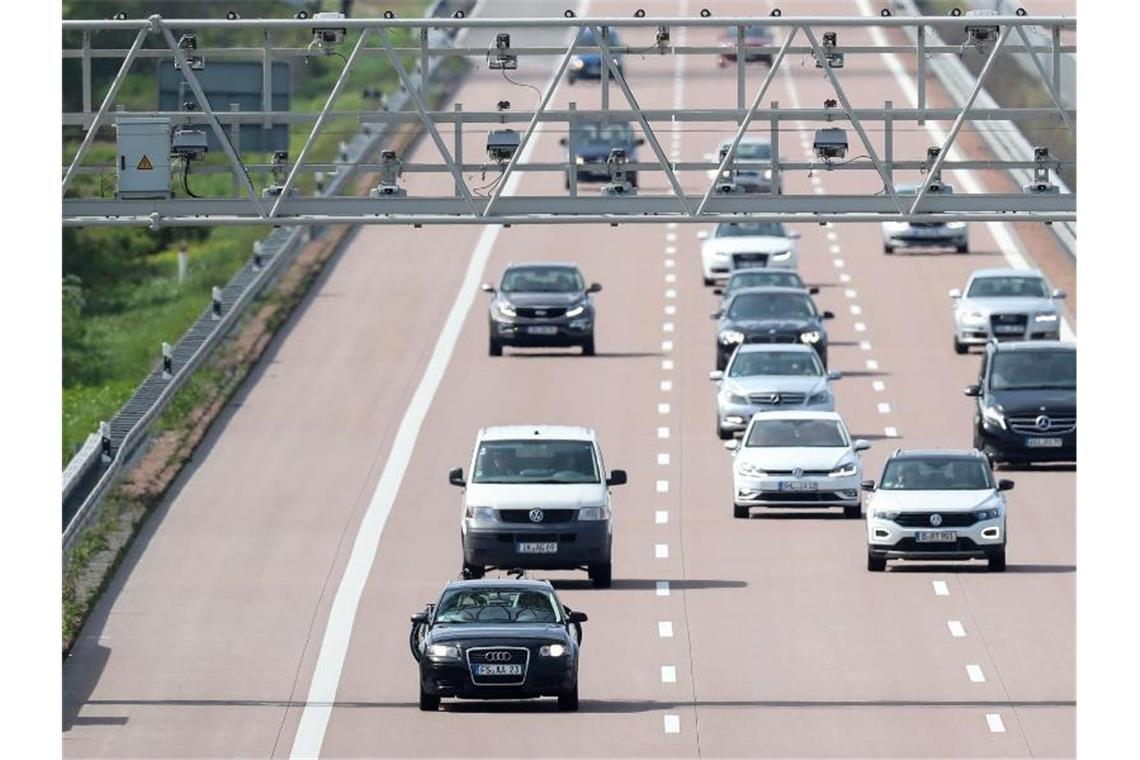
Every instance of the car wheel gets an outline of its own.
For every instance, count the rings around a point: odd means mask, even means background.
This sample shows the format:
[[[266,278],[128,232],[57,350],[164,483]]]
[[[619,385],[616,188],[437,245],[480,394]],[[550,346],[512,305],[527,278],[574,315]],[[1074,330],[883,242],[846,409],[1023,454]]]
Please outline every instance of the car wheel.
[[[748,519],[750,515],[749,507],[736,504],[734,504],[733,509],[734,518],[741,519]]]
[[[968,244],[965,245],[957,245],[955,248],[956,252],[960,254],[969,254],[969,248]]]
[[[595,356],[595,347],[594,338],[590,337],[589,339],[585,341],[582,345],[582,354],[585,356]]]
[[[503,346],[501,342],[497,341],[492,337],[489,341],[489,356],[498,357],[503,355]]]
[[[858,519],[862,517],[862,504],[856,504],[858,505],[844,507],[844,517],[847,519]]]
[[[956,354],[963,355],[968,353],[968,346],[964,344],[955,336],[954,341],[954,349]]]
[[[419,699],[419,710],[433,712],[439,709],[441,698],[436,695],[431,695],[424,691],[421,684]]]
[[[891,255],[895,253],[895,247],[884,243],[883,250],[884,254]]]
[[[988,568],[989,572],[1003,572],[1006,568],[1006,551],[1004,545],[1002,548],[987,554]]]
[[[867,570],[873,572],[881,572],[885,570],[887,562],[886,558],[882,556],[878,556],[868,551],[867,560]]]
[[[462,570],[462,576],[466,579],[479,579],[483,577],[485,573],[485,568],[480,565],[474,565],[464,562]]]
[[[607,563],[592,564],[588,566],[588,577],[592,581],[595,588],[610,588],[612,584],[612,562],[605,562]]]
[[[571,689],[558,694],[558,707],[560,711],[569,712],[573,712],[579,710],[579,701],[577,680]]]

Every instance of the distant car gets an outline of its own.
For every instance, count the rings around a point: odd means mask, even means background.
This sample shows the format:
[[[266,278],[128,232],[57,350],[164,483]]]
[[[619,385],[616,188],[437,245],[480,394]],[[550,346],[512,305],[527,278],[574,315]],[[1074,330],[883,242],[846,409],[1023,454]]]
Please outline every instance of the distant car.
[[[736,167],[735,183],[745,193],[769,194],[773,192],[773,176],[770,168],[754,165],[763,162],[769,162],[772,156],[771,145],[767,139],[750,136],[745,136],[738,145],[731,168]],[[706,161],[719,163],[722,152],[731,146],[732,138],[727,138],[719,143],[715,151],[705,156]],[[778,180],[775,185],[775,193],[782,194],[782,180]],[[715,177],[715,170],[708,170],[707,175],[710,180]]]
[[[723,308],[711,315],[717,322],[715,331],[716,345],[716,369],[724,370],[732,354],[739,345],[756,343],[807,344],[815,349],[825,369],[827,365],[827,351],[828,337],[822,321],[835,318],[831,311],[819,312],[807,291],[797,288],[744,288],[736,292]]]
[[[898,248],[952,248],[959,253],[969,253],[969,247],[967,226],[965,222],[928,222],[916,223],[891,221],[881,223],[884,254],[893,254]],[[897,185],[896,194],[902,197],[917,195],[917,185]]]
[[[524,579],[454,581],[446,585],[437,602],[411,617],[410,647],[419,665],[419,709],[435,712],[445,696],[472,699],[525,699],[549,696],[557,697],[559,710],[576,711],[579,705],[578,683],[581,625],[588,617],[563,605],[549,582]]]
[[[721,34],[718,40],[718,44],[723,50],[718,56],[718,65],[722,68],[737,61],[738,33],[737,27],[727,27]],[[766,27],[758,25],[749,25],[744,27],[745,45],[770,47],[775,45],[775,38],[772,32]],[[745,62],[761,62],[771,65],[773,59],[771,53],[751,50],[745,50]]]
[[[1010,480],[994,481],[990,465],[982,454],[975,450],[960,451],[948,450],[896,450],[888,460],[877,488],[874,481],[864,482],[863,488],[873,492],[867,504],[868,571],[883,571],[889,559],[938,560],[987,559],[990,571],[1003,571],[1006,566],[1006,506],[1003,492],[1014,488]]]
[[[1057,300],[1067,296],[1063,290],[1053,289],[1039,272],[1015,269],[978,269],[970,277],[964,290],[953,289],[948,293],[954,301],[955,330],[954,345],[956,353],[965,355],[971,345],[984,345],[992,340],[1058,340],[1060,336],[1061,315]]]
[[[733,271],[751,268],[770,268],[796,269],[798,262],[796,241],[800,236],[798,231],[787,231],[781,222],[723,222],[716,225],[711,232],[702,230],[697,237],[702,240],[701,255],[703,283],[709,287],[719,280],[725,280]]]
[[[579,79],[601,79],[602,73],[602,56],[600,50],[595,50],[575,54],[571,59],[567,75],[568,82],[572,85]],[[613,56],[617,68],[624,76],[624,59],[622,53],[612,49],[622,46],[622,42],[617,30],[610,27],[605,27],[606,31],[607,43],[613,52]],[[579,32],[578,43],[579,47],[599,47],[592,27],[585,27]]]
[[[787,287],[807,290],[811,295],[819,294],[819,288],[815,286],[807,286],[802,279],[798,272],[785,269],[770,269],[756,268],[737,270],[733,272],[724,286],[714,288],[713,293],[721,296],[721,305],[725,304],[732,294],[741,289],[756,287]]]
[[[965,394],[977,400],[973,429],[974,447],[984,452],[993,463],[1075,462],[1077,457],[1076,372],[1077,363],[1076,346],[1070,343],[1025,342],[989,343],[985,349],[977,384],[965,387]]]
[[[852,440],[840,416],[834,412],[788,411],[767,411],[754,414],[741,441],[726,441],[725,446],[734,452],[733,470],[734,518],[748,518],[752,507],[784,508],[793,507],[823,508],[842,507],[846,518],[858,518],[861,514],[861,492],[862,466],[858,453],[870,448],[869,441]]]
[[[462,467],[449,471],[449,483],[464,489],[461,501],[460,529],[464,577],[481,578],[487,568],[568,570],[585,569],[596,587],[611,586],[612,560],[612,514],[609,488],[627,483],[626,471],[616,469],[606,476],[596,434],[590,428],[546,425],[528,426],[485,427],[479,431],[471,459],[469,480],[464,478]]]
[[[481,289],[494,295],[489,305],[489,355],[502,356],[504,346],[535,347],[562,347],[581,346],[583,355],[595,355],[594,331],[596,311],[590,295],[601,291],[601,285],[595,282],[587,286],[577,266],[572,263],[540,263],[513,264],[504,271],[498,290],[486,282]]]
[[[644,144],[644,138],[635,137],[631,124],[627,122],[579,122],[572,128],[573,150],[568,155],[569,162],[576,165],[577,182],[608,182],[610,177],[607,161],[613,149],[618,148],[624,150],[628,162],[637,163],[637,147]],[[638,187],[637,170],[626,171],[626,178],[633,187]],[[570,140],[561,137],[560,144],[570,149]],[[567,175],[565,184],[568,189],[570,183]]]
[[[725,371],[710,371],[710,380],[718,383],[716,429],[719,438],[726,440],[743,431],[754,414],[761,411],[792,410],[834,411],[835,401],[829,381],[841,379],[841,372],[826,372],[814,349],[804,344],[747,344],[740,346],[733,354]]]

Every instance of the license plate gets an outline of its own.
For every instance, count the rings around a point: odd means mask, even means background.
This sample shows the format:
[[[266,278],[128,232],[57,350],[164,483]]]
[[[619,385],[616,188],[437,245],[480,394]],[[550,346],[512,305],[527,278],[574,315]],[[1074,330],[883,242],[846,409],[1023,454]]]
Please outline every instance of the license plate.
[[[783,491],[800,492],[817,490],[818,484],[812,481],[783,481],[779,483],[779,490]]]
[[[995,333],[1010,334],[1020,334],[1024,331],[1024,327],[1020,325],[994,325],[993,329]]]
[[[479,664],[475,666],[475,674],[478,676],[509,676],[513,675],[522,676],[522,664]]]
[[[1032,448],[1056,448],[1064,446],[1061,438],[1041,438],[1031,437],[1026,439],[1026,446]]]
[[[915,541],[921,543],[952,543],[957,541],[957,535],[955,531],[919,531],[915,533]]]
[[[557,326],[530,326],[525,329],[528,334],[539,335],[553,335],[557,334]]]
[[[557,553],[558,545],[556,542],[519,542],[516,546],[517,553],[536,554],[552,554]]]

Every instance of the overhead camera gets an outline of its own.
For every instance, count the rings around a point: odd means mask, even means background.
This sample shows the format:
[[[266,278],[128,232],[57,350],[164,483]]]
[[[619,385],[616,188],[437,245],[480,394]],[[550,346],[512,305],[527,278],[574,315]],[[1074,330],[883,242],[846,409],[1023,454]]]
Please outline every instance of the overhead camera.
[[[668,47],[670,43],[670,29],[666,26],[662,25],[657,27],[655,45],[664,52],[664,49]]]
[[[281,150],[272,152],[272,160],[270,170],[274,184],[262,190],[262,196],[267,198],[281,195],[287,178],[288,160],[288,151]],[[293,188],[293,194],[297,190]]]
[[[1059,187],[1051,182],[1050,175],[1050,168],[1048,164],[1051,159],[1048,147],[1039,146],[1034,148],[1034,160],[1036,164],[1033,171],[1033,181],[1028,185],[1024,187],[1024,192],[1032,194],[1052,194],[1061,192]]]
[[[347,32],[346,28],[337,27],[314,26],[312,30],[314,42],[322,46],[339,44],[343,42]],[[320,12],[313,15],[312,20],[316,22],[329,22],[342,21],[346,18],[342,12]]]
[[[816,57],[815,62],[816,68],[823,68],[825,60],[829,68],[843,68],[845,60],[844,54],[835,50],[837,46],[837,32],[825,32],[822,36],[822,41],[821,45],[823,58]]]
[[[369,192],[370,198],[391,197],[403,197],[407,196],[407,191],[398,185],[399,178],[402,174],[402,162],[394,150],[383,150],[381,154],[381,163],[379,184]]]
[[[515,70],[518,66],[518,60],[516,55],[510,52],[511,42],[509,33],[500,33],[496,35],[494,50],[488,52],[488,67],[493,70]]]
[[[823,128],[816,130],[813,146],[816,156],[825,161],[829,162],[835,159],[845,157],[848,147],[848,141],[845,129],[835,127],[830,128]]]
[[[601,188],[601,194],[609,196],[636,195],[636,189],[628,179],[626,170],[627,156],[625,149],[614,147],[609,153],[606,162],[609,173],[609,182]]]
[[[204,157],[208,149],[207,136],[204,130],[185,128],[179,128],[173,132],[171,147],[171,154],[186,160],[198,160]]]
[[[510,160],[518,149],[520,144],[520,135],[516,130],[508,128],[489,131],[487,142],[487,154],[490,159],[497,162],[504,163]]]
[[[202,70],[205,66],[205,61],[204,57],[196,55],[191,52],[197,50],[197,34],[183,34],[178,41],[178,48],[183,51],[188,65],[191,70]],[[174,67],[177,69],[182,69],[177,56],[174,61]]]
[[[940,167],[936,172],[932,170],[941,153],[941,148],[936,146],[932,146],[927,149],[926,156],[926,164],[922,171],[927,172],[931,172],[928,181],[928,192],[946,192],[947,185],[943,185]]]
[[[962,47],[970,43],[977,51],[982,52],[987,44],[997,39],[1001,30],[997,25],[985,23],[969,23],[965,26],[966,38],[963,42]],[[995,10],[970,10],[965,13],[967,19],[979,20],[999,15]]]

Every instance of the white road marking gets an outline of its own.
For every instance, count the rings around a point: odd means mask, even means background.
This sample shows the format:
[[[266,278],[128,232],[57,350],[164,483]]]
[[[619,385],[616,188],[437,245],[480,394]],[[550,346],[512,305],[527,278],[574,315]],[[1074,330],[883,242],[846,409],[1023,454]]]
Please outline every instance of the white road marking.
[[[837,245],[830,245],[829,248],[829,252],[834,255],[837,255],[841,253],[841,248]]]
[[[982,683],[986,681],[984,674],[980,666],[975,664],[970,664],[965,666],[969,680],[974,683]]]
[[[817,185],[821,184],[821,179],[817,176],[813,175],[810,179],[813,185]]]
[[[859,344],[860,349],[864,351],[868,351],[872,349],[872,344],[868,341],[861,341]]]
[[[656,581],[656,590],[655,592],[656,596],[670,596],[670,585],[669,581]]]
[[[675,232],[667,232],[665,238],[667,242],[675,242],[677,237]]]
[[[853,299],[857,297],[857,290],[849,288],[844,291],[846,297]]]
[[[665,274],[665,283],[676,283],[676,275],[672,272]]]
[[[866,332],[866,327],[865,323],[860,322],[856,322],[854,325],[854,330],[857,332]]]
[[[815,194],[820,195],[824,194],[825,190],[821,186],[817,186],[813,188],[813,190]]]
[[[668,392],[672,390],[673,385],[672,381],[668,380],[664,380],[660,382],[660,390],[663,392]]]
[[[856,304],[852,304],[849,308],[852,315],[859,315],[863,312],[860,306]]]
[[[661,348],[662,352],[667,352],[673,350],[674,345],[671,340],[662,341]]]
[[[844,259],[837,258],[833,260],[834,267],[839,268],[843,268],[845,265]]]
[[[949,590],[946,581],[936,580],[931,583],[935,593],[938,596],[949,596]]]
[[[664,250],[666,255],[676,255],[676,246],[666,246]]]
[[[846,273],[840,273],[839,278],[840,282],[845,283],[849,283],[851,280],[851,276]]]
[[[986,719],[989,730],[992,733],[1005,733],[1005,728],[1001,716],[998,714],[986,714]]]
[[[675,259],[670,258],[665,260],[664,264],[666,268],[671,268],[675,267]]]
[[[675,299],[677,294],[675,289],[667,289],[665,292],[665,298],[670,299]]]
[[[657,454],[657,464],[660,465],[666,466],[670,464],[670,454],[663,452]]]
[[[667,493],[669,490],[669,480],[660,480],[660,479],[656,481],[656,493]]]
[[[674,231],[677,229],[678,223],[674,222],[668,222],[666,225],[666,229],[670,231]]]
[[[661,672],[661,681],[664,683],[676,683],[676,670],[675,666],[669,665],[663,665],[660,670]]]
[[[963,625],[960,621],[954,620],[947,621],[947,626],[951,636],[956,638],[965,637],[966,633]]]
[[[665,315],[671,316],[676,314],[677,308],[675,304],[669,304],[664,307],[664,311]]]
[[[833,242],[837,241],[838,237],[836,232],[827,232],[826,235],[827,240]]]
[[[655,558],[660,559],[667,559],[669,556],[669,549],[668,544],[655,544],[654,551]]]
[[[657,437],[660,439],[669,439],[669,432],[670,432],[668,427],[657,427]]]
[[[661,365],[663,370],[672,370],[674,367],[674,362],[670,359],[663,359]]]
[[[879,366],[877,361],[873,359],[867,359],[865,363],[867,370],[878,370]]]
[[[873,390],[880,392],[885,391],[885,383],[882,381],[876,380],[872,382],[872,386]]]
[[[662,403],[658,403],[657,408],[659,414],[666,415],[670,413],[671,409],[670,404],[665,402],[660,402]]]
[[[680,732],[680,723],[679,716],[674,714],[668,714],[663,716],[664,732],[668,734],[675,734]]]
[[[671,621],[658,621],[658,629],[659,637],[664,638],[673,638],[673,626]]]
[[[879,402],[877,405],[878,412],[881,414],[889,414],[891,410],[889,403],[883,402]]]
[[[659,525],[668,524],[668,510],[657,510],[655,513],[655,523]]]
[[[899,437],[898,429],[892,426],[888,426],[884,428],[884,433],[886,437],[890,438],[894,438]]]

